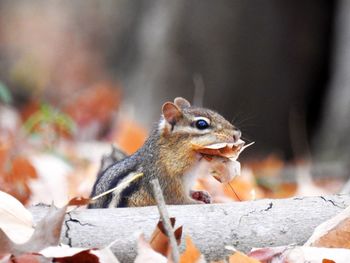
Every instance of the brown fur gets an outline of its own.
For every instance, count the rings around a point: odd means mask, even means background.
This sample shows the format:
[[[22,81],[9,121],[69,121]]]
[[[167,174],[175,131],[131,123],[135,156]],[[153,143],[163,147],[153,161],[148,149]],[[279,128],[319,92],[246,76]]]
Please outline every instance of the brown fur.
[[[96,195],[113,187],[113,180],[121,178],[127,174],[137,172],[141,172],[145,174],[138,183],[138,186],[123,198],[127,198],[127,206],[143,206],[156,204],[149,182],[152,178],[157,177],[161,186],[164,197],[167,204],[192,204],[200,202],[191,198],[185,175],[192,168],[197,164],[199,154],[194,151],[192,145],[193,143],[206,145],[221,142],[230,142],[234,140],[233,136],[236,131],[234,126],[217,113],[208,109],[202,108],[191,107],[188,101],[182,98],[177,98],[174,103],[168,102],[164,104],[162,110],[163,115],[157,128],[153,130],[150,136],[143,147],[133,155],[107,169],[100,179],[96,181],[92,195]],[[210,129],[204,130],[200,130],[196,128],[195,123],[197,117],[204,117],[210,121]],[[104,207],[108,201],[107,197],[93,207]]]

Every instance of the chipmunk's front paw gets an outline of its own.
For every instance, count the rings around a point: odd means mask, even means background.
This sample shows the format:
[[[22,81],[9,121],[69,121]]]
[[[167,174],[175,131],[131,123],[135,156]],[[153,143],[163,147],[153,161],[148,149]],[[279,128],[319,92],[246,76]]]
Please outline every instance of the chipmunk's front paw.
[[[197,191],[191,190],[190,193],[191,198],[193,198],[195,200],[208,204],[212,202],[212,200],[210,194],[206,191]]]

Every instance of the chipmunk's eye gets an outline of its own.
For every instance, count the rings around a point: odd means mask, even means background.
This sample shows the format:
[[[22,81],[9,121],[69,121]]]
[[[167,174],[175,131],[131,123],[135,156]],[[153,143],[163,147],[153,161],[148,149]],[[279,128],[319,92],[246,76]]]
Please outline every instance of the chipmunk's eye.
[[[197,129],[202,130],[206,129],[210,126],[209,125],[207,121],[203,119],[198,119],[200,120],[197,120],[195,124]]]

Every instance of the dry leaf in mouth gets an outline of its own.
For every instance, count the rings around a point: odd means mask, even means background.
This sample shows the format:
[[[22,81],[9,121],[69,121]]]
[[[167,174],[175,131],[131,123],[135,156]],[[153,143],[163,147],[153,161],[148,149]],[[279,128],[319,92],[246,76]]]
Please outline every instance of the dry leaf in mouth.
[[[226,183],[231,181],[236,176],[240,175],[241,166],[237,159],[240,153],[247,147],[248,147],[254,143],[244,145],[245,141],[239,140],[235,143],[219,143],[208,145],[203,146],[198,144],[192,143],[192,145],[196,152],[201,153],[206,160],[210,162],[208,168],[211,175],[217,180],[222,183]]]
[[[245,142],[242,140],[238,140],[237,142],[233,143],[228,143],[224,142],[220,143],[216,143],[208,145],[201,145],[196,143],[192,143],[192,146],[195,151],[202,154],[212,156],[217,156],[229,158],[231,160],[236,160],[241,152],[246,148],[252,145],[254,142],[245,145]]]

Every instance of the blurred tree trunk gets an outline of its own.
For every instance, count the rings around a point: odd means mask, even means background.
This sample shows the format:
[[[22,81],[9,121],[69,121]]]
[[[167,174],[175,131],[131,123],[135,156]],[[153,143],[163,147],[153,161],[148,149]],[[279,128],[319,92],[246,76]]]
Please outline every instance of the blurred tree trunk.
[[[313,125],[317,120],[324,89],[327,79],[329,42],[331,42],[330,33],[333,16],[332,8],[335,3],[327,1],[245,1],[222,0],[218,1],[193,1],[184,0],[172,1],[155,0],[143,2],[145,5],[140,14],[136,40],[136,55],[133,61],[133,66],[122,77],[128,101],[135,106],[134,116],[148,126],[159,118],[161,103],[180,95],[192,100],[194,92],[193,76],[199,73],[205,85],[204,106],[216,109],[243,130],[243,135],[256,142],[253,153],[263,156],[271,152],[280,153],[282,157],[292,158],[292,149],[290,139],[289,117],[292,110],[297,108],[309,121],[308,132],[312,132]]]
[[[205,88],[203,105],[217,110],[241,129],[246,138],[256,141],[253,151],[247,151],[242,157],[255,153],[264,156],[269,153],[281,153],[282,157],[292,158],[289,120],[290,112],[297,108],[307,120],[310,136],[318,119],[318,115],[327,81],[329,49],[335,1],[322,0],[294,1],[269,0],[265,1],[227,0],[141,0],[137,1],[119,0],[85,0],[52,2],[48,1],[21,1],[1,0],[0,6],[0,80],[11,84],[14,69],[29,57],[27,52],[45,56],[40,47],[56,58],[51,69],[52,75],[43,77],[53,78],[42,88],[47,97],[42,99],[50,101],[50,97],[59,101],[70,98],[72,94],[71,87],[77,82],[82,89],[89,85],[80,85],[81,75],[89,79],[99,79],[109,75],[121,82],[125,97],[124,103],[132,106],[135,118],[148,127],[159,118],[161,103],[180,95],[192,100],[194,92],[193,76],[198,74],[202,77]],[[31,91],[20,84],[10,86],[17,100],[25,101]],[[27,70],[36,67],[24,66],[29,79],[47,74],[39,68],[34,72]],[[59,38],[61,42],[47,40],[45,36]],[[46,33],[40,34],[43,25]],[[72,70],[72,63],[79,69]],[[2,38],[9,34],[7,41]]]
[[[315,153],[320,160],[329,160],[338,161],[348,165],[350,160],[350,15],[350,1],[343,0],[338,3],[335,36],[335,42],[334,55],[332,75],[331,79],[329,92],[327,97],[325,109],[323,113],[323,120],[319,134],[314,143]]]

